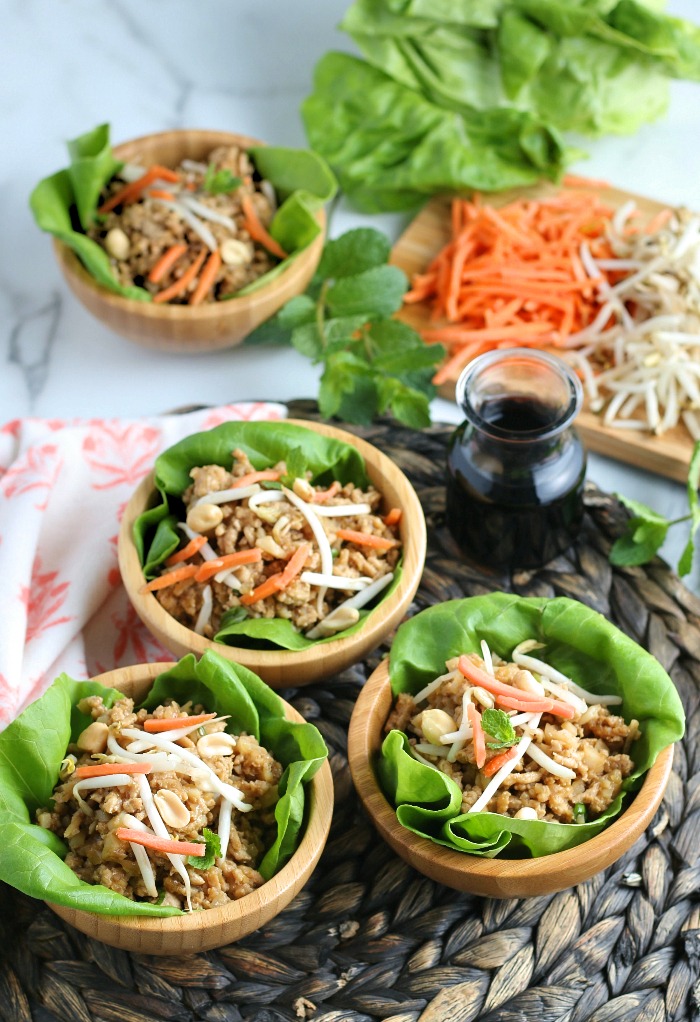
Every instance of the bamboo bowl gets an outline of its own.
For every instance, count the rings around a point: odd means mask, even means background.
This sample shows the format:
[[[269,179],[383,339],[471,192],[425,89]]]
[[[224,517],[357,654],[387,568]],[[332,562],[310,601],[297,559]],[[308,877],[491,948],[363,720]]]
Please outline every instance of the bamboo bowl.
[[[158,918],[102,915],[46,902],[50,908],[65,921],[92,938],[122,949],[150,955],[170,955],[194,954],[239,940],[265,924],[284,909],[307,882],[321,855],[329,832],[333,808],[333,780],[327,760],[308,785],[309,801],[307,823],[300,845],[286,865],[262,886],[239,900],[224,906],[177,916]],[[93,681],[115,688],[138,701],[144,700],[157,675],[174,666],[168,663],[156,663],[117,669],[95,677]],[[303,724],[304,720],[290,704],[284,703],[285,717]]]
[[[90,313],[110,329],[133,342],[157,350],[181,354],[198,354],[232,347],[241,343],[252,330],[275,313],[287,301],[305,290],[319,262],[324,242],[323,228],[315,240],[296,257],[282,274],[250,294],[228,300],[191,307],[184,305],[154,304],[125,298],[100,285],[85,268],[73,249],[54,239],[54,250],[62,273],[71,291]],[[249,136],[209,130],[177,130],[144,136],[114,147],[114,155],[121,160],[174,167],[184,158],[202,161],[215,146],[236,144],[244,148],[264,144]],[[322,209],[317,216],[319,224],[325,229],[325,214]]]
[[[348,741],[348,759],[353,781],[364,807],[381,836],[402,859],[429,878],[457,890],[494,898],[541,896],[568,888],[586,880],[618,860],[636,841],[650,823],[661,802],[672,769],[673,745],[662,751],[646,775],[643,784],[625,811],[598,835],[571,849],[536,858],[510,859],[497,858],[489,859],[449,849],[412,833],[398,822],[393,808],[379,786],[373,766],[380,753],[384,726],[393,702],[389,679],[388,661],[384,660],[368,679],[358,698],[350,721]]]
[[[140,619],[161,644],[178,657],[190,652],[201,656],[208,648],[252,670],[273,688],[308,685],[324,680],[362,660],[388,636],[404,617],[419,586],[426,554],[427,544],[425,520],[417,494],[406,477],[389,458],[372,445],[342,430],[325,424],[291,419],[284,420],[353,445],[364,458],[370,481],[383,495],[386,508],[399,506],[403,511],[399,529],[403,547],[403,570],[399,584],[366,618],[362,627],[353,635],[330,640],[302,651],[280,650],[255,650],[218,643],[197,634],[177,621],[162,607],[153,594],[139,592],[145,580],[133,538],[133,525],[138,516],[147,509],[154,493],[153,474],[149,475],[139,486],[125,508],[119,534],[118,553],[121,576],[128,595]]]

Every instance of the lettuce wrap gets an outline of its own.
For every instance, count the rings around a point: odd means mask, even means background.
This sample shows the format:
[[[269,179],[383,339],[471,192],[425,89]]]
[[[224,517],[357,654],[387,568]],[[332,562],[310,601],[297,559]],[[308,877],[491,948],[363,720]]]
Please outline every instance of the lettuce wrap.
[[[106,706],[111,706],[123,694],[93,681],[78,682],[63,674],[0,735],[0,878],[29,896],[98,914],[160,916],[181,915],[177,908],[131,900],[100,885],[90,885],[80,880],[62,860],[69,849],[55,834],[33,823],[36,810],[48,805],[68,746],[92,720],[78,710],[78,702],[88,696],[101,694]],[[279,786],[280,797],[275,808],[277,835],[258,869],[267,881],[285,865],[299,844],[305,823],[306,786],[327,757],[327,747],[313,724],[286,721],[282,700],[251,671],[209,651],[198,661],[191,653],[157,678],[143,706],[151,709],[170,697],[181,703],[191,700],[220,715],[231,714],[226,730],[236,734],[245,731],[257,738],[285,767]]]
[[[156,503],[135,520],[133,534],[138,555],[147,580],[156,576],[158,567],[179,547],[182,536],[176,525],[185,518],[182,494],[191,483],[190,469],[211,463],[231,469],[233,449],[239,448],[245,452],[256,470],[268,468],[280,461],[293,458],[297,466],[296,474],[310,470],[312,485],[327,486],[335,479],[344,484],[351,482],[364,489],[370,484],[363,458],[352,445],[291,423],[279,422],[237,422],[223,424],[211,430],[187,437],[161,454],[155,464]],[[233,646],[261,649],[279,648],[296,651],[352,634],[361,628],[371,609],[363,608],[356,624],[326,639],[309,640],[284,618],[249,618],[242,608],[235,608],[224,615],[214,640]],[[379,602],[396,588],[401,576],[400,561],[391,583],[378,597]]]
[[[99,197],[105,185],[123,165],[112,153],[109,124],[103,124],[67,143],[70,160],[69,166],[40,181],[31,193],[30,207],[38,226],[74,250],[86,268],[100,284],[125,298],[147,302],[153,299],[145,288],[120,285],[114,274],[106,251],[84,233],[96,219]],[[235,298],[265,285],[285,270],[292,260],[316,238],[321,230],[315,214],[336,192],[336,180],[322,157],[312,151],[268,146],[255,146],[247,150],[257,169],[274,187],[280,204],[269,226],[269,232],[287,253],[287,257],[253,282],[225,299]]]
[[[675,686],[658,661],[598,613],[569,598],[525,598],[503,593],[494,594],[446,602],[423,611],[399,627],[390,655],[390,681],[393,694],[415,693],[444,672],[445,661],[464,653],[480,652],[480,641],[485,639],[491,649],[507,661],[514,647],[528,638],[545,644],[536,655],[592,692],[618,695],[623,699],[619,712],[626,720],[637,719],[642,733],[630,751],[635,770],[622,784],[622,791],[606,811],[591,822],[575,824],[522,820],[487,812],[461,813],[461,791],[452,779],[412,757],[406,735],[394,730],[385,737],[376,769],[381,787],[396,810],[398,821],[414,833],[447,847],[486,857],[535,857],[571,848],[597,834],[620,813],[626,797],[640,786],[643,774],[651,767],[658,753],[684,735],[684,712]]]

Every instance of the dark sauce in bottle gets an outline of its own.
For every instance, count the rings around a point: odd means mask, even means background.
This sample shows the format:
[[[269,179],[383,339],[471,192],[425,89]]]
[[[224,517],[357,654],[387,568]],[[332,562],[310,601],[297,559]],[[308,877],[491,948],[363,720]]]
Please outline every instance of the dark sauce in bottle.
[[[515,569],[539,567],[569,546],[577,534],[582,519],[586,453],[570,423],[580,404],[580,387],[563,363],[539,353],[493,353],[485,365],[504,367],[507,358],[521,357],[512,380],[501,372],[493,385],[479,388],[479,366],[466,383],[461,402],[467,418],[453,435],[448,452],[446,523],[467,558],[487,567]],[[564,372],[569,387],[547,386],[552,361],[555,372]],[[523,385],[524,362],[535,360],[535,385]],[[544,376],[540,371],[540,359],[546,359]]]

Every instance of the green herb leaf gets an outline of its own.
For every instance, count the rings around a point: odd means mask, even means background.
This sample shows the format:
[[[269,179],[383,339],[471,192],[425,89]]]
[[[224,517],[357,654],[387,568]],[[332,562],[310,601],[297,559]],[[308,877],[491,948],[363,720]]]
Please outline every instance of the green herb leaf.
[[[315,363],[322,360],[324,348],[323,339],[318,326],[317,322],[310,322],[295,327],[292,333],[291,342],[293,347],[303,355],[309,358]]]
[[[303,294],[293,298],[283,306],[275,318],[277,322],[282,329],[294,330],[298,326],[314,322],[316,318],[316,301],[307,294]]]
[[[389,316],[401,307],[403,296],[409,286],[404,272],[393,266],[384,265],[369,269],[352,276],[347,276],[338,280],[328,289],[326,300],[331,312],[337,316],[350,316],[360,313],[375,317]]]
[[[205,841],[206,852],[204,856],[187,856],[186,863],[195,867],[206,870],[213,866],[216,858],[220,858],[222,854],[221,843],[219,836],[207,828],[204,828],[202,833]]]
[[[690,462],[687,483],[687,491],[691,520],[689,537],[678,564],[678,574],[682,576],[686,575],[691,571],[694,552],[694,540],[695,534],[700,524],[700,503],[698,499],[698,487],[700,483],[700,441],[697,441],[694,446]]]
[[[372,228],[358,228],[347,232],[337,239],[327,242],[316,275],[323,279],[332,278],[351,277],[370,269],[383,265],[388,261],[391,249],[390,242],[384,234]]]
[[[493,749],[507,748],[517,744],[518,738],[508,715],[502,710],[488,708],[483,711],[482,718],[482,725],[485,732],[495,740],[486,742],[487,747]]]
[[[405,324],[389,317],[400,308],[409,281],[400,269],[386,264],[391,246],[386,236],[371,228],[359,228],[327,243],[314,280],[305,294],[289,301],[277,314],[251,334],[245,343],[288,343],[315,364],[323,365],[318,395],[319,411],[328,418],[336,416],[352,423],[368,424],[379,414],[387,412],[414,429],[430,426],[429,402],[436,392],[431,380],[446,351],[439,345],[426,345],[418,333]]]
[[[611,549],[609,559],[612,564],[620,566],[628,566],[644,564],[653,558],[665,541],[670,523],[667,519],[646,505],[618,494],[618,499],[634,513],[627,524],[626,532],[616,540]]]
[[[296,478],[304,478],[308,467],[308,461],[301,447],[298,446],[291,449],[285,459],[287,472],[283,478],[283,484],[290,486]]]
[[[217,170],[215,164],[209,164],[205,176],[203,183],[203,189],[213,195],[226,194],[236,190],[242,183],[242,178],[233,175],[229,169],[223,168]]]

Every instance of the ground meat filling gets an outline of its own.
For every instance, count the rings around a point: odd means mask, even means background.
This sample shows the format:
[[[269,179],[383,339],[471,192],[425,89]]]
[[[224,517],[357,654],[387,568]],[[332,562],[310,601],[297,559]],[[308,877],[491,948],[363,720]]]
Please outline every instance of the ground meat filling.
[[[525,753],[480,810],[505,815],[569,823],[595,819],[608,808],[620,791],[624,780],[635,768],[629,751],[641,734],[636,719],[628,723],[605,706],[593,703],[567,720],[544,712],[537,725],[531,729],[532,743],[557,764],[573,772],[574,777],[557,777]],[[461,728],[465,692],[471,689],[470,683],[456,668],[456,660],[447,662],[447,678],[418,704],[410,694],[402,693],[397,697],[385,726],[385,731],[398,730],[406,734],[416,756],[430,763],[454,781],[462,792],[461,811],[466,813],[477,803],[492,779],[488,774],[488,763],[501,752],[487,748],[485,762],[480,770],[477,766],[473,739],[466,740],[451,759],[446,750],[435,754],[435,724],[442,718],[423,714],[432,710],[442,711],[454,724],[454,730]],[[494,668],[495,679],[511,685],[521,681],[522,668],[513,663],[495,662]],[[469,659],[482,669],[486,669],[485,661],[471,653]],[[525,731],[519,726],[515,730],[519,740]],[[513,719],[518,712],[510,710],[507,715]],[[424,721],[429,734],[423,730]]]
[[[262,552],[262,560],[235,569],[227,581],[197,582],[192,576],[158,591],[154,594],[166,611],[185,626],[211,639],[219,631],[224,613],[238,609],[239,614],[253,618],[286,618],[301,632],[308,632],[342,603],[354,595],[354,591],[313,585],[298,576],[286,587],[251,604],[242,599],[271,577],[283,571],[294,551],[302,544],[310,544],[310,552],[304,565],[304,572],[321,573],[321,556],[315,536],[307,520],[297,506],[287,500],[250,507],[248,498],[216,505],[210,525],[195,522],[197,532],[206,536],[210,548],[218,556],[256,548]],[[324,507],[367,504],[371,512],[319,518],[333,553],[333,575],[354,580],[361,578],[372,581],[393,571],[401,555],[397,529],[385,524],[380,513],[381,495],[372,485],[365,490],[349,483],[336,489],[324,503]],[[255,470],[243,451],[235,449],[233,465],[230,471],[218,465],[208,465],[191,469],[192,485],[182,494],[188,521],[192,521],[189,511],[201,497],[236,487],[236,481]],[[392,545],[386,549],[377,549],[341,539],[337,530],[351,530],[390,541]],[[197,628],[208,586],[212,592],[211,616]],[[204,564],[204,557],[198,552],[188,563]],[[272,468],[284,474],[287,466],[282,462]],[[313,491],[323,491],[323,487],[311,487],[305,478],[302,483]]]
[[[174,718],[205,712],[201,707],[170,702],[151,711],[134,710],[133,699],[121,698],[109,709],[98,695],[82,700],[80,709],[105,726],[98,741],[102,752],[87,751],[76,745],[70,747],[62,768],[60,780],[53,793],[53,806],[37,811],[37,822],[63,839],[69,848],[65,861],[80,879],[90,884],[100,884],[132,900],[159,901],[181,908],[186,908],[185,882],[165,854],[147,849],[159,894],[157,899],[148,895],[142,873],[129,843],[117,838],[116,831],[120,826],[132,827],[126,816],[150,825],[135,778],[126,785],[85,790],[80,793],[92,815],[85,813],[74,792],[76,767],[103,762],[119,763],[119,757],[110,753],[106,738],[112,735],[123,749],[132,741],[121,733],[124,728],[143,729],[144,722],[151,718]],[[277,787],[283,766],[249,734],[236,735],[230,755],[208,755],[196,744],[201,737],[225,731],[225,721],[210,722],[175,743],[200,757],[221,780],[238,788],[253,809],[247,813],[233,809],[228,846],[208,869],[185,865],[190,882],[192,909],[207,909],[245,896],[265,882],[257,869],[275,837],[274,807],[278,797]],[[201,842],[204,828],[217,832],[221,799],[206,781],[200,784],[187,774],[161,768],[145,775],[154,796],[165,791],[172,792],[187,810],[187,821],[178,826],[166,824],[170,838],[177,841]]]
[[[233,294],[265,274],[277,262],[260,243],[254,241],[246,227],[242,206],[243,196],[249,196],[261,225],[267,228],[275,212],[274,192],[269,183],[260,179],[247,153],[235,145],[215,148],[201,165],[188,161],[175,169],[180,179],[176,185],[158,183],[142,192],[138,201],[127,202],[104,214],[87,231],[88,236],[105,248],[117,280],[124,286],[136,286],[144,288],[154,295],[176,283],[199,254],[210,255],[211,250],[191,223],[193,216],[206,226],[218,248],[221,264],[203,301],[211,302]],[[205,187],[206,178],[226,170],[241,183],[229,193],[213,194]],[[176,245],[186,244],[187,249],[157,282],[149,280],[149,275],[162,256]],[[102,204],[124,188],[125,181],[116,176],[107,184],[100,200]],[[189,209],[189,221],[173,206],[193,199],[211,215]],[[183,291],[169,300],[172,304],[187,304],[197,284],[196,278]],[[119,244],[114,244],[114,231],[120,232]],[[232,223],[216,222],[221,216]]]

